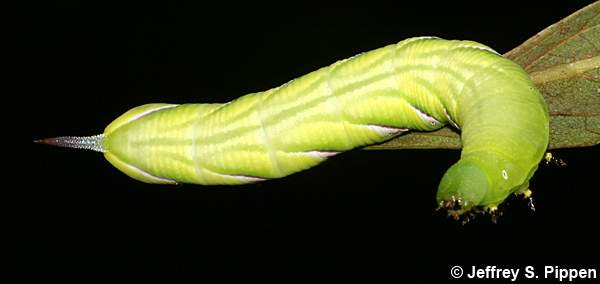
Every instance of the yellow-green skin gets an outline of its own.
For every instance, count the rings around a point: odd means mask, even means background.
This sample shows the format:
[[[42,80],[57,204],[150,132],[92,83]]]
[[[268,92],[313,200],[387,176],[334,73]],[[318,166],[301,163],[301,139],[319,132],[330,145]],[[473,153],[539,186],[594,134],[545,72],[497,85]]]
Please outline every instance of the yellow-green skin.
[[[319,164],[332,155],[355,148],[384,141],[407,130],[430,131],[451,124],[460,129],[463,148],[460,160],[444,175],[438,191],[438,201],[460,200],[462,208],[495,207],[510,194],[524,192],[547,147],[549,132],[549,118],[546,104],[522,68],[499,55],[487,46],[471,41],[450,41],[437,38],[423,37],[409,39],[340,61],[267,91],[246,95],[226,104],[149,104],[132,109],[113,122],[104,131],[102,143],[105,156],[112,164],[131,177],[149,183],[239,184],[283,177]]]

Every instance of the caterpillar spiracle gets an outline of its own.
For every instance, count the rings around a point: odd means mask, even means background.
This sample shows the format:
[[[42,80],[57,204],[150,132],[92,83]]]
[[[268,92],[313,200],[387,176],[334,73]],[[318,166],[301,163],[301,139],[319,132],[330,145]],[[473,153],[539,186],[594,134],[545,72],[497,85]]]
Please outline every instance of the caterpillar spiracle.
[[[283,177],[314,166],[334,155],[359,147],[382,142],[407,131],[431,131],[449,124],[460,130],[463,147],[460,160],[448,169],[442,178],[437,194],[439,204],[460,214],[475,209],[493,209],[513,193],[527,194],[529,182],[543,157],[549,138],[549,118],[547,106],[525,71],[517,64],[503,57],[487,46],[473,41],[447,40],[434,37],[418,37],[405,40],[342,60],[266,91],[248,94],[224,104],[147,104],[131,109],[109,124],[102,134],[86,137],[63,137],[44,139],[35,142],[102,152],[108,161],[130,177],[147,183],[189,183],[206,185],[243,184]]]

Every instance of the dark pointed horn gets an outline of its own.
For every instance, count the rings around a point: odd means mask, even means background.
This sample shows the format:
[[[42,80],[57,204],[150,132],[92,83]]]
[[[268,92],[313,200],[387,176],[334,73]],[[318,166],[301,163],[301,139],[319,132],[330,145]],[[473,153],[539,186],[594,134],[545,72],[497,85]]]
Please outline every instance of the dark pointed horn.
[[[35,143],[45,144],[54,146],[71,148],[91,150],[99,152],[104,152],[104,149],[102,141],[103,139],[103,133],[98,135],[81,137],[71,136],[67,136],[34,140]]]

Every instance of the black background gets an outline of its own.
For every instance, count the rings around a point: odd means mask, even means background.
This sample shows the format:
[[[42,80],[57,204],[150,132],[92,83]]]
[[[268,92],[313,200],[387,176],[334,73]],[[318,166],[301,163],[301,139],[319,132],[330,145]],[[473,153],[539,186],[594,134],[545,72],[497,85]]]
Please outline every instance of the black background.
[[[441,5],[430,1],[407,4],[402,1],[331,4],[300,2],[249,5],[224,1],[217,4],[159,4],[53,3],[23,7],[7,27],[9,80],[17,86],[5,99],[3,132],[15,145],[4,150],[9,159],[2,191],[9,244],[9,270],[18,271],[22,277],[97,279],[123,280],[144,277],[186,277],[198,282],[215,275],[224,279],[274,278],[285,282],[290,279],[346,279],[386,277],[397,283],[410,276],[426,280],[450,280],[449,269],[454,265],[493,265],[520,269],[527,265],[560,265],[579,268],[600,267],[597,247],[600,194],[597,181],[600,147],[558,150],[553,153],[568,163],[565,168],[541,166],[531,184],[535,194],[536,212],[529,211],[526,201],[512,197],[497,225],[484,216],[464,226],[434,211],[436,187],[445,170],[460,157],[456,150],[355,151],[335,157],[316,168],[278,180],[238,187],[168,186],[141,184],[116,170],[98,154],[31,144],[32,139],[65,135],[90,135],[100,133],[109,122],[131,107],[151,102],[224,102],[249,92],[265,90],[340,59],[415,36],[432,35],[450,39],[469,39],[485,43],[503,54],[546,27],[591,2],[557,1],[528,6],[518,2],[476,2]]]

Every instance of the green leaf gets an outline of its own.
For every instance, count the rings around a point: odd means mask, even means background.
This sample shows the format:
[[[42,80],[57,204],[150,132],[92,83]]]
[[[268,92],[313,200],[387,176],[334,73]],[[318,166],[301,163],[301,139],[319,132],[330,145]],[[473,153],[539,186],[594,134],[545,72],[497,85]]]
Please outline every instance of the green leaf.
[[[504,55],[506,57],[520,64],[527,71],[547,102],[551,116],[550,129],[550,149],[590,146],[600,144],[600,2],[595,2],[545,29],[522,44]],[[401,149],[459,149],[461,145],[459,135],[448,127],[432,132],[412,132],[381,144],[368,147],[366,149],[378,150]]]

